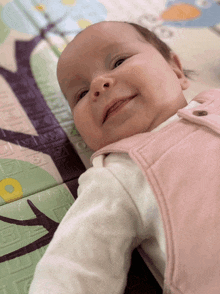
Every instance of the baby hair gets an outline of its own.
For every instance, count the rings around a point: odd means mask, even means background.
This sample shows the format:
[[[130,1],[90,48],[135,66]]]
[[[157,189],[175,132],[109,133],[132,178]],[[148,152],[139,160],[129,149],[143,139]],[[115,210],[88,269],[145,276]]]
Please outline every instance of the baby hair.
[[[146,41],[153,45],[162,55],[165,59],[165,60],[169,62],[171,58],[170,53],[172,50],[168,45],[159,38],[157,37],[155,33],[144,27],[140,25],[130,22],[123,22],[132,25],[138,32],[139,33],[144,37]],[[193,75],[197,73],[193,70],[183,69],[184,74],[186,78],[192,79],[191,77],[192,73]]]

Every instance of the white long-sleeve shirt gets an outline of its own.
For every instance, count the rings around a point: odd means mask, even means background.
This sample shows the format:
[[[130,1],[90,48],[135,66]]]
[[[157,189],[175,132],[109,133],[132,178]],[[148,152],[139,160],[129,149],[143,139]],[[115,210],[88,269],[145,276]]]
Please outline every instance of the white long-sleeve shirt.
[[[105,293],[112,294],[119,294],[124,293],[133,249],[137,247],[142,257],[162,288],[166,263],[166,246],[163,226],[157,202],[149,185],[141,170],[131,159],[127,153],[111,153],[106,158],[102,155],[97,157],[93,161],[93,167],[89,169],[79,177],[78,197],[61,222],[43,257],[37,266],[29,294],[101,294]],[[179,119],[177,113],[152,131],[157,131],[172,121]],[[186,108],[193,108],[199,104],[193,100]]]

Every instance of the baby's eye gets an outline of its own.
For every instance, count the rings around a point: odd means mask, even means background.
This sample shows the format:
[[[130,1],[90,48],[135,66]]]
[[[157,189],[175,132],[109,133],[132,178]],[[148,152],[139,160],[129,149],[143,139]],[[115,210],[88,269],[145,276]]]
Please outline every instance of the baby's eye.
[[[119,65],[125,61],[125,58],[120,58],[122,59],[117,60],[115,64],[114,63],[114,68],[118,67]]]
[[[77,102],[81,99],[87,94],[88,90],[82,92],[78,95],[77,96]]]

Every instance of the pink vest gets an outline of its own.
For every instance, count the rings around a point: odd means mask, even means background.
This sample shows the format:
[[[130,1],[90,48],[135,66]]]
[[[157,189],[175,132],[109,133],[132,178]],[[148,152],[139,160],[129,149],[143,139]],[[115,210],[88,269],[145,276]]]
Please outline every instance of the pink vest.
[[[106,146],[93,154],[90,160],[99,155],[114,152],[128,153],[132,160],[140,167],[152,189],[159,205],[165,233],[167,261],[164,279],[164,294],[220,294],[220,89],[214,89],[209,91],[205,91],[196,96],[193,100],[203,104],[191,109],[180,109],[177,113],[181,119],[171,123],[157,132],[153,133],[141,133]]]

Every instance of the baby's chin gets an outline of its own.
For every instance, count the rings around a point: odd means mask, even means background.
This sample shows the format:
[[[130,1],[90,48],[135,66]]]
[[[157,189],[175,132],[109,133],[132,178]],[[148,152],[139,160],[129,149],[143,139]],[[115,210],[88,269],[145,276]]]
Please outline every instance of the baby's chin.
[[[132,134],[118,138],[114,138],[114,139],[105,141],[99,142],[99,144],[88,144],[86,143],[89,148],[94,152],[95,152],[107,146],[117,142],[124,139],[128,138],[139,133],[141,133],[142,132],[138,132],[138,133]]]

